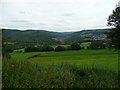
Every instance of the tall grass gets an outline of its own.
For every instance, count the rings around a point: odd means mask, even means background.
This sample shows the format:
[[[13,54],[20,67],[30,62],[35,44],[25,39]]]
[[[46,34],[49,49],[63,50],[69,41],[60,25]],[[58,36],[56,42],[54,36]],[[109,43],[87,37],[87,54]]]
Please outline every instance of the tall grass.
[[[2,87],[5,88],[114,88],[118,87],[118,73],[109,69],[100,69],[96,67],[90,67],[92,68],[85,67],[81,67],[83,68],[77,67],[77,66],[64,63],[58,64],[60,65],[52,64],[48,66],[29,63],[28,61],[17,61],[17,62],[13,60],[3,60],[3,71],[2,76],[3,82]]]

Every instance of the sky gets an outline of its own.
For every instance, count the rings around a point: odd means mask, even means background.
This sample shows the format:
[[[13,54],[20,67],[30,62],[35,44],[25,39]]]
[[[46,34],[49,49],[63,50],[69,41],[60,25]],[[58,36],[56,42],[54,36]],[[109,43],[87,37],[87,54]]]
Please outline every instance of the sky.
[[[112,10],[114,10],[119,0],[0,0],[0,28],[20,29],[22,30],[29,29],[37,29],[41,30],[41,29],[45,30],[61,32],[74,31],[78,31],[88,29],[97,29],[108,28],[107,23],[107,19],[110,14],[112,14]]]

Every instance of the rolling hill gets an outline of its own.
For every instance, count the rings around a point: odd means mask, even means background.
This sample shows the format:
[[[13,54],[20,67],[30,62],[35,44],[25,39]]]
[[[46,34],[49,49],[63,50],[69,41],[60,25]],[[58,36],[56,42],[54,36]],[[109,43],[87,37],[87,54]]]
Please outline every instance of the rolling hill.
[[[74,32],[54,32],[43,30],[25,30],[25,31],[13,29],[2,29],[2,36],[4,43],[13,45],[24,46],[39,44],[46,45],[64,44],[70,44],[72,42],[81,42],[85,41],[100,40],[106,40],[106,37],[105,32],[107,32],[110,30],[108,29],[103,29],[89,30],[85,30]]]

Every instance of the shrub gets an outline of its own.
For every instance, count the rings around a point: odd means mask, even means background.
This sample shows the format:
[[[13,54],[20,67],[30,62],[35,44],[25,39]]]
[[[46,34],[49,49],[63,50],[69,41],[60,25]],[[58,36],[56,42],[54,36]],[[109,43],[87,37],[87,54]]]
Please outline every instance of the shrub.
[[[31,52],[44,51],[54,51],[54,48],[50,46],[46,45],[42,46],[34,47],[29,47],[25,48],[25,52]]]
[[[81,47],[80,49],[85,49],[85,47]]]
[[[71,46],[71,50],[80,50],[81,48],[80,44],[78,43],[72,43]]]
[[[57,46],[55,49],[55,51],[65,51],[66,50],[65,47],[61,46]]]
[[[40,51],[54,51],[54,48],[48,45],[44,45],[46,46],[42,46],[42,50]]]
[[[72,50],[71,47],[72,46],[67,46],[67,50]]]
[[[92,42],[89,48],[92,49],[104,49],[106,46],[103,42],[97,41],[96,42]]]
[[[12,49],[14,48],[7,45],[3,45],[2,47],[2,51],[5,51],[10,53],[13,52],[14,49]]]
[[[8,52],[4,51],[2,51],[2,58],[10,59],[11,57],[11,56]]]
[[[36,52],[41,50],[41,48],[39,47],[27,47],[26,49],[25,47],[25,52]]]

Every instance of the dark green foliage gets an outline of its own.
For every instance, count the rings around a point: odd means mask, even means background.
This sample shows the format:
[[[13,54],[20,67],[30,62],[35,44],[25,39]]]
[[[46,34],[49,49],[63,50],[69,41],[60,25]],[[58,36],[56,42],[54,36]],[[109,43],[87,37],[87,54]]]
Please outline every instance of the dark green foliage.
[[[111,43],[110,43],[112,47],[113,45],[115,49],[119,50],[120,48],[120,7],[116,7],[116,9],[112,11],[114,12],[109,16],[108,21],[108,25],[113,26],[115,27],[108,33],[108,38],[110,39]]]
[[[9,53],[5,51],[2,51],[2,58],[9,59],[11,59],[11,57]]]
[[[3,44],[2,47],[2,51],[11,52],[13,52],[14,48],[9,45],[6,45],[2,43]]]
[[[54,51],[54,48],[48,45],[41,45],[43,46],[39,46],[35,47],[33,46],[25,48],[25,52],[33,52],[46,51]]]
[[[57,46],[55,49],[55,51],[65,51],[66,50],[64,46]]]
[[[2,58],[10,59],[11,57],[9,53],[13,51],[11,49],[7,47],[2,43],[3,44],[2,47]]]
[[[82,49],[86,49],[83,47],[79,48]]]
[[[104,42],[100,41],[96,41],[94,42],[93,42],[90,44],[89,49],[102,49],[106,48],[106,44]]]
[[[36,52],[41,50],[41,48],[37,47],[27,47],[26,49],[25,47],[25,52]]]
[[[80,50],[81,48],[80,44],[78,43],[72,43],[70,47],[71,50]]]
[[[109,40],[110,38],[109,46],[110,48],[114,48],[118,50],[120,49],[120,28],[116,29],[118,28],[116,28],[112,29],[108,34],[107,32],[108,36]]]
[[[54,48],[48,45],[44,45],[43,47],[42,45],[41,51],[54,51]]]
[[[40,64],[32,64],[26,61],[18,62],[19,61],[8,60],[10,61],[4,60],[3,63],[2,84],[2,87],[5,88],[117,88],[118,86],[118,73],[107,68],[108,69],[101,69],[94,67],[90,67],[92,68],[85,67],[81,68],[76,66],[63,63],[62,63],[59,65],[55,65],[43,66]]]
[[[71,46],[67,46],[67,50],[71,50]]]
[[[113,26],[117,27],[115,28],[120,27],[120,7],[118,5],[115,9],[114,11],[113,9],[113,13],[108,17],[108,25]]]

